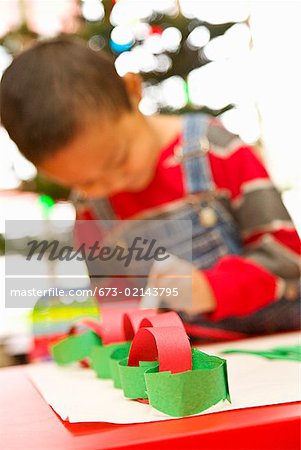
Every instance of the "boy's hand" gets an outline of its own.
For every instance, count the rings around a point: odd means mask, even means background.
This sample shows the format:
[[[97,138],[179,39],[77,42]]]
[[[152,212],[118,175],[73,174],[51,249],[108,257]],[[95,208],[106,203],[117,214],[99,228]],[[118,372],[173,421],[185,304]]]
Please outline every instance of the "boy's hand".
[[[170,254],[169,258],[163,261],[158,261],[153,264],[149,277],[149,281],[147,287],[151,289],[158,288],[171,289],[172,293],[174,288],[178,291],[178,295],[162,295],[161,297],[151,298],[144,297],[142,303],[142,307],[154,307],[153,301],[156,302],[164,301],[164,306],[176,310],[184,311],[191,314],[212,312],[215,308],[216,304],[213,292],[206,278],[202,272],[197,269],[190,263]]]

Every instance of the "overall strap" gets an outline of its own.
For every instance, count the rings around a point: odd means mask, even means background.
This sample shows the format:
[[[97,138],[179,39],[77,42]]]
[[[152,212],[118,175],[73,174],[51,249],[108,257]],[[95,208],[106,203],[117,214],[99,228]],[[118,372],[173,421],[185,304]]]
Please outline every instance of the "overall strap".
[[[89,203],[97,217],[98,218],[104,220],[116,220],[117,218],[108,198],[104,197],[105,198],[97,198],[89,199]]]
[[[116,220],[116,215],[108,199],[104,197],[102,198],[89,198],[91,199],[85,197],[81,194],[73,190],[69,198],[74,205],[81,218],[82,211],[88,211],[90,216],[90,211],[93,219],[97,220]],[[83,218],[78,220],[84,220]],[[92,219],[89,217],[90,221]]]
[[[187,189],[187,193],[190,194],[213,190],[213,184],[211,171],[207,153],[209,148],[209,143],[207,137],[208,117],[206,114],[198,113],[184,115],[183,144],[180,155],[177,155],[179,158],[183,166]]]

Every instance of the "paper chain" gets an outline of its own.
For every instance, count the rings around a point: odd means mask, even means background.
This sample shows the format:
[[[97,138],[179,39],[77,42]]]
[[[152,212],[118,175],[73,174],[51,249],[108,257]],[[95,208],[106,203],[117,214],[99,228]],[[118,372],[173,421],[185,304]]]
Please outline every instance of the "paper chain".
[[[116,310],[103,310],[103,322],[99,323],[89,319],[78,322],[71,329],[68,336],[58,343],[52,346],[52,353],[55,361],[62,365],[80,361],[84,365],[90,364],[98,378],[112,379],[115,388],[121,388],[126,398],[135,399],[149,404],[161,412],[176,417],[192,415],[201,412],[223,400],[230,400],[226,363],[224,359],[206,354],[197,349],[191,348],[184,326],[179,316],[174,312],[158,314],[153,310],[134,310],[123,313]]]

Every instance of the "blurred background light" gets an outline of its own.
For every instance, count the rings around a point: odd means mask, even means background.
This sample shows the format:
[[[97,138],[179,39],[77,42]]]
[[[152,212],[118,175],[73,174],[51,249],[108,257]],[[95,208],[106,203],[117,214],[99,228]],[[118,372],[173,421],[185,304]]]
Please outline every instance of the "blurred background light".
[[[124,52],[120,55],[119,55],[115,61],[115,66],[117,71],[120,76],[122,76],[129,72],[137,73],[140,72],[148,73],[156,70],[156,69],[160,63],[154,55],[143,45],[139,45],[134,48],[129,52],[129,51]]]
[[[300,53],[301,31],[300,23],[301,11],[301,3],[292,1],[273,2],[273,10],[269,7],[269,2],[252,2],[250,24],[253,44],[252,55],[252,80],[254,87],[254,96],[260,114],[262,130],[262,139],[264,146],[267,165],[274,180],[281,189],[290,189],[295,188],[298,193],[294,198],[300,198],[301,190],[301,162],[300,139],[300,117],[301,95],[300,83],[301,77]],[[300,203],[296,204],[295,209],[300,211]]]
[[[153,10],[155,11],[163,14],[174,15],[178,12],[178,9],[176,0],[152,0],[151,3]]]
[[[125,51],[117,57],[115,61],[115,65],[117,72],[120,76],[124,76],[127,72],[137,73],[139,72],[139,68],[138,63],[133,56],[133,52]]]
[[[155,70],[156,72],[160,72],[162,73],[166,72],[170,69],[172,65],[172,61],[170,57],[164,54],[159,54],[161,55],[157,55],[156,60],[157,58],[157,64]]]
[[[158,54],[163,52],[164,50],[162,38],[160,34],[158,33],[153,33],[145,39],[145,41],[144,45],[146,49],[147,50],[152,53],[154,54]]]
[[[97,21],[101,20],[104,16],[105,14],[104,7],[101,1],[102,0],[82,0],[83,4],[82,5],[82,14],[85,19],[89,21]]]
[[[24,0],[24,2],[19,2],[22,12],[22,4],[28,27],[33,31],[42,36],[53,36],[61,32],[72,33],[77,30],[77,18],[79,10],[79,3],[73,0],[61,0],[57,1],[51,0]]]
[[[153,99],[149,96],[144,96],[141,100],[139,106],[139,110],[145,115],[150,115],[155,114],[158,110],[158,103],[156,99]]]
[[[247,24],[235,24],[229,29],[221,36],[214,38],[209,42],[206,45],[204,49],[204,53],[207,59],[214,61],[236,57],[237,58],[241,56],[246,54],[250,49],[250,41],[251,39],[250,30]]]
[[[21,20],[21,14],[19,0],[0,0],[0,37],[3,36],[10,31],[15,28],[20,24]]]
[[[163,81],[160,85],[161,89],[162,100],[162,105],[167,107],[171,109],[179,109],[184,107],[187,103],[187,98],[185,86],[185,82],[182,77],[178,76],[173,76]]]
[[[182,34],[180,30],[178,28],[174,27],[167,27],[162,33],[162,38],[161,36],[162,41],[162,45],[165,50],[169,52],[175,52],[179,49],[181,42],[182,38]]]
[[[134,42],[134,35],[130,27],[128,26],[122,25],[118,25],[112,30],[111,35],[111,42],[110,42],[112,50],[117,52],[120,53],[124,51],[128,50],[133,46]]]
[[[114,26],[131,23],[137,21],[137,19],[145,20],[152,16],[153,12],[152,6],[152,2],[140,0],[133,0],[129,1],[125,0],[118,0],[114,6],[111,12],[110,19],[111,24]]]
[[[12,57],[3,46],[0,46],[0,77],[1,77],[3,72],[6,68],[11,63],[12,59]]]
[[[133,24],[132,29],[136,41],[141,41],[145,39],[149,35],[151,31],[151,27],[148,23],[142,22],[137,22]]]
[[[249,15],[249,1],[240,0],[240,1],[208,0],[179,0],[179,2],[182,14],[188,18],[198,18],[199,20],[214,24],[220,24],[234,22],[241,22],[246,20]]]
[[[239,104],[230,110],[223,113],[220,117],[225,128],[231,132],[240,136],[243,141],[249,144],[255,144],[258,140],[260,138],[261,132],[258,112],[254,104]]]
[[[212,62],[200,68],[191,71],[188,76],[188,83],[191,102],[197,106],[205,106],[214,109],[220,109],[233,102],[233,88],[235,88],[234,79],[233,81],[231,70],[226,63],[220,62]]]
[[[204,26],[197,26],[192,30],[187,39],[187,45],[191,48],[200,48],[204,46],[209,42],[210,38],[210,32],[208,28]]]
[[[89,47],[93,50],[96,51],[102,50],[106,45],[106,41],[104,37],[99,35],[95,35],[91,37],[88,42]]]
[[[161,95],[161,89],[160,84],[145,83],[143,87],[143,95],[141,100],[139,106],[140,111],[147,115],[153,114],[157,112],[159,112],[158,111],[160,107]]]
[[[157,59],[145,46],[141,45],[134,48],[131,53],[132,53],[132,57],[141,72],[145,72],[145,73],[154,71],[156,69],[157,63]]]
[[[31,163],[22,156],[16,146],[10,138],[4,128],[0,127],[1,156],[0,173],[0,189],[11,189],[15,188],[19,186],[22,180],[27,180],[32,178],[36,175],[37,171],[33,164]]]

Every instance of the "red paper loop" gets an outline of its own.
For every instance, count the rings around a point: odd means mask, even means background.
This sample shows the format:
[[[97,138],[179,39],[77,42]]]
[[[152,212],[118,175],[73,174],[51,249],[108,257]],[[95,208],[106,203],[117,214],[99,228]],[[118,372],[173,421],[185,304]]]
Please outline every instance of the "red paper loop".
[[[102,311],[102,318],[101,322],[88,318],[79,320],[69,329],[69,335],[77,334],[79,327],[84,327],[95,332],[102,340],[105,345],[113,343],[128,341],[133,340],[139,328],[152,327],[179,327],[185,330],[184,325],[182,321],[176,312],[168,312],[159,314],[153,309],[138,310],[135,308],[131,309],[109,308],[104,308]]]
[[[125,337],[125,340],[129,341],[133,339],[136,333],[141,325],[141,321],[147,320],[149,318],[156,317],[157,313],[154,309],[145,309],[143,310],[136,310],[132,312],[128,312],[124,314],[123,319],[123,325]]]
[[[159,372],[168,371],[175,373],[187,371],[192,369],[192,359],[189,339],[183,327],[172,327],[149,328],[140,328],[134,338],[130,351],[128,362],[128,366],[138,366],[140,361],[159,361]]]
[[[140,328],[149,327],[170,327],[168,326],[176,327],[180,327],[184,329],[185,330],[184,324],[179,316],[176,312],[170,311],[171,312],[167,312],[143,318],[143,319],[140,324]]]
[[[104,344],[107,344],[126,341],[125,336],[123,324],[123,316],[128,310],[117,308],[104,308],[101,310],[103,334],[102,336]]]
[[[113,343],[122,342],[133,339],[134,335],[137,330],[140,323],[145,314],[143,310],[137,311],[136,308],[129,309],[113,308],[103,308],[101,312],[101,322],[91,319],[80,319],[70,328],[69,335],[76,334],[80,327],[85,327],[95,332],[102,340],[105,345]],[[125,329],[124,320],[125,316],[129,318],[130,326]],[[150,311],[155,314],[154,310],[145,310],[147,314]]]

